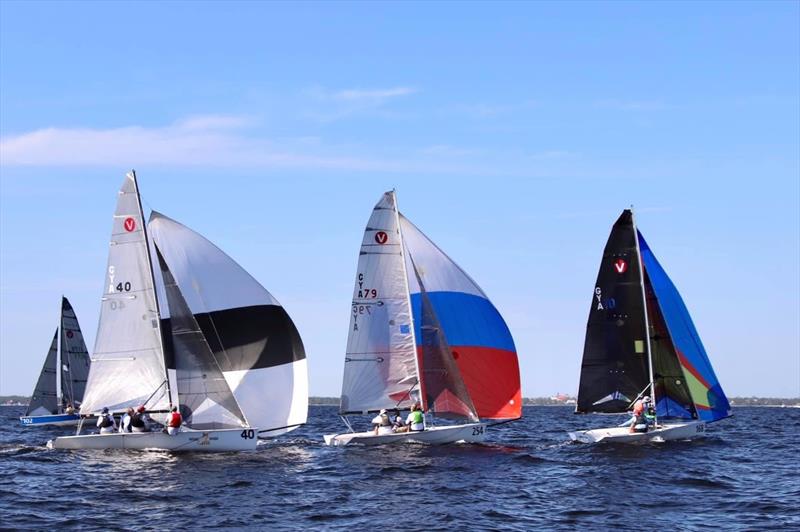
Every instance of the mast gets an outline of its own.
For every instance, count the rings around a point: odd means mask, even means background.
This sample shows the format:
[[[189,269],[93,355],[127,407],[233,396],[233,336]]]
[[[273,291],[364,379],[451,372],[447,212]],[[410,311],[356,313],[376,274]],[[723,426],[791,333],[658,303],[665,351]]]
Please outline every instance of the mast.
[[[151,254],[147,226],[145,222],[144,217],[139,189],[135,171],[132,169],[129,175],[132,177],[136,194],[142,226],[148,263],[148,268],[153,289],[156,309],[156,319],[159,341],[161,344],[161,352],[165,375],[165,385],[167,392],[169,403],[172,404],[172,398],[169,379],[169,375],[164,354],[164,348],[163,339],[160,322],[161,316]]]
[[[414,348],[414,361],[417,374],[417,383],[420,400],[420,405],[423,406],[424,400],[424,396],[422,392],[422,376],[419,365],[419,357],[417,351],[417,343],[414,323],[413,308],[411,302],[407,268],[405,258],[405,248],[399,216],[399,208],[397,202],[395,189],[392,189],[392,195],[395,215],[400,244],[400,250],[406,298],[409,310],[409,315],[411,319],[410,329]]]
[[[640,282],[643,306],[644,314],[644,319],[646,339],[646,347],[648,359],[648,367],[651,393],[650,394],[655,410],[656,401],[654,381],[650,331],[649,321],[647,307],[647,302],[644,281],[644,273],[638,236],[633,208],[631,204],[631,219],[633,227],[637,258],[640,274]],[[657,414],[656,416],[656,424],[657,422]]]
[[[61,413],[64,405],[63,392],[63,377],[62,373],[63,369],[63,350],[62,341],[64,332],[63,329],[63,294],[62,296],[62,304],[59,313],[59,319],[57,328],[58,334],[56,358],[55,385],[58,413]]]

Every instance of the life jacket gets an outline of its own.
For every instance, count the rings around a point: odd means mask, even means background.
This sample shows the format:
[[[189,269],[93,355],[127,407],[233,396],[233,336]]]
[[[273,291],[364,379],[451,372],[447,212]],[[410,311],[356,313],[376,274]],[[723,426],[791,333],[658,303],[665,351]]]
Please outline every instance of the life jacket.
[[[418,410],[411,412],[411,424],[414,425],[423,424],[424,420],[424,417],[422,412]]]
[[[642,433],[647,432],[648,426],[647,420],[643,412],[641,412],[635,415],[635,420],[633,426],[634,432],[640,432]]]
[[[107,428],[112,427],[114,423],[112,418],[110,414],[104,414],[101,419],[100,425],[98,425],[102,428]]]
[[[130,421],[130,427],[143,428],[145,427],[145,423],[143,419],[142,414],[137,412],[131,416]]]
[[[380,416],[380,426],[391,426],[391,422],[389,418],[388,414],[383,414],[381,415]]]
[[[178,412],[171,412],[167,425],[169,427],[177,428],[181,426],[182,422],[182,415]]]

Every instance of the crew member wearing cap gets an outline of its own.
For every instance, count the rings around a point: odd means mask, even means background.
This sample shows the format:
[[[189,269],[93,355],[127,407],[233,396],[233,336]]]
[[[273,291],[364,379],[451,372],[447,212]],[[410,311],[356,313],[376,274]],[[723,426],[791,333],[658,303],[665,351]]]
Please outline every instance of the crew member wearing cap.
[[[639,400],[634,404],[633,413],[630,430],[631,433],[645,433],[648,429],[648,424],[645,415],[646,405],[650,404],[650,397],[646,395],[643,399]]]
[[[100,434],[114,433],[116,430],[116,424],[113,416],[109,412],[108,407],[104,407],[101,414],[98,418],[96,427],[100,428]]]
[[[392,434],[392,424],[386,409],[381,409],[378,415],[372,419],[372,423],[374,428],[374,432],[376,435],[381,434]]]

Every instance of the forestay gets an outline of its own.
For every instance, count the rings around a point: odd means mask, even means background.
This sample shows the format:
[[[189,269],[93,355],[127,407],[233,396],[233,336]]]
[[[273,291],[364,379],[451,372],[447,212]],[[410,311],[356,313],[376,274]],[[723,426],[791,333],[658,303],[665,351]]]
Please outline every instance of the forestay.
[[[128,173],[120,190],[112,226],[112,233],[98,328],[85,397],[80,410],[82,414],[93,414],[106,407],[116,411],[146,403],[148,410],[166,409],[169,403],[157,304],[140,202],[134,173]]]
[[[273,436],[277,430],[286,430],[306,422],[308,403],[308,379],[305,353],[301,339],[290,317],[274,297],[238,264],[207,239],[182,224],[154,211],[148,226],[151,235],[201,330],[245,418],[250,425]],[[175,371],[175,365],[167,339],[168,368]],[[165,332],[171,327],[171,320],[165,320]]]
[[[156,252],[164,285],[170,316],[172,345],[176,371],[177,389],[181,413],[186,424],[193,429],[216,429],[233,428],[248,425],[225,379],[218,363],[196,320],[187,305],[157,246]]]
[[[58,410],[57,385],[56,381],[58,328],[56,328],[51,344],[25,415],[25,416],[36,415],[56,414]]]
[[[384,194],[373,210],[364,233],[360,250],[352,301],[352,308],[346,352],[340,410],[342,414],[373,411],[385,408],[409,408],[419,396],[416,354],[406,272],[394,191]]]
[[[521,416],[522,403],[518,359],[513,339],[504,319],[475,281],[411,222],[400,213],[400,227],[405,247],[408,277],[417,341],[423,335],[422,326],[426,322],[421,284],[429,300],[431,312],[436,318],[474,406],[475,413],[482,419],[515,419]],[[422,357],[423,346],[418,344],[417,349]]]
[[[77,407],[82,402],[90,368],[90,359],[76,314],[66,297],[62,297],[61,333],[61,383],[63,402]]]

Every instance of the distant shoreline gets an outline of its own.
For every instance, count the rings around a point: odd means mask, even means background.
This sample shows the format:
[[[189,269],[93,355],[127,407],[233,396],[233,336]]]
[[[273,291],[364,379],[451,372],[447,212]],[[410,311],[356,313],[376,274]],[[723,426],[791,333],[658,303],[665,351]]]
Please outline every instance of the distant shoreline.
[[[750,397],[733,397],[729,399],[732,407],[752,406],[753,407],[800,407],[800,397],[792,398],[772,398]],[[532,398],[523,398],[523,406],[534,406],[575,407],[575,399],[571,397],[561,398],[534,397]],[[0,396],[0,406],[26,406],[30,399],[29,397],[12,395],[13,396]],[[309,404],[315,406],[339,406],[339,397],[309,397]]]

